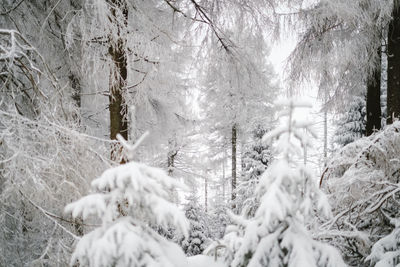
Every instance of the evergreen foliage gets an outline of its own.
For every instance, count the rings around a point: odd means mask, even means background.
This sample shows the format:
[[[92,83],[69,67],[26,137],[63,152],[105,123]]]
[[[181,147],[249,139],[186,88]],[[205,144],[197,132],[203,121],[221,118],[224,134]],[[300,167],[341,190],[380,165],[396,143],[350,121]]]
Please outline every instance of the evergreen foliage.
[[[364,136],[365,136],[366,122],[366,105],[365,98],[356,96],[349,104],[341,118],[337,122],[337,128],[335,132],[334,139],[334,143],[342,147]]]
[[[197,201],[196,197],[192,195],[189,199],[189,202],[185,206],[185,214],[188,219],[190,223],[189,233],[188,238],[186,238],[181,241],[181,245],[184,251],[187,256],[193,256],[198,255],[202,253],[206,247],[208,239],[207,238],[207,229],[204,223],[205,221],[204,219],[205,217]]]
[[[320,0],[314,1],[246,0],[4,0],[0,6],[0,266],[59,266],[180,267],[351,266],[400,266],[400,121],[400,93],[398,81],[400,66],[400,0]],[[283,117],[288,117],[288,123],[271,131],[264,127],[273,123],[276,108],[270,105],[278,94],[278,77],[267,59],[281,57],[282,48],[270,54],[271,30],[278,34],[282,24],[285,31],[299,30],[298,42],[289,57],[286,75],[292,88],[306,88],[300,83],[306,81],[318,87],[318,96],[323,98],[325,117],[336,106],[341,114],[333,141],[337,149],[323,166],[317,166],[319,153],[305,149],[312,143],[305,134],[313,133],[310,124],[295,119],[309,104],[290,100],[281,102]],[[205,212],[192,193],[184,207],[178,207],[187,188],[179,183],[183,180],[203,197]],[[311,166],[322,170],[320,186],[328,195],[328,200],[317,187]],[[126,140],[135,140],[148,129],[152,134],[137,150],[140,138],[133,147]],[[239,161],[242,165],[242,174],[237,176]],[[123,136],[117,143],[117,133]],[[298,164],[304,159],[308,165]],[[152,166],[163,167],[166,172]]]
[[[207,216],[208,220],[207,224],[209,225],[210,238],[213,240],[216,240],[220,239],[224,236],[227,225],[230,223],[230,219],[228,213],[229,208],[227,204],[217,204],[210,212],[210,214],[211,215]]]
[[[187,236],[188,223],[182,212],[173,204],[168,201],[168,188],[185,188],[163,171],[146,165],[131,161],[126,164],[106,170],[101,176],[92,182],[92,188],[96,192],[66,206],[66,212],[71,213],[73,217],[82,216],[84,220],[91,216],[95,216],[101,219],[101,225],[81,238],[78,242],[72,257],[71,264],[78,263],[83,266],[130,266],[134,267],[145,266],[185,266],[185,256],[179,247],[161,236],[147,225],[152,224],[160,225],[167,228],[172,226],[179,230],[183,235]],[[120,141],[124,147],[128,159],[132,160],[135,147],[129,145],[119,136]]]
[[[261,203],[253,218],[248,219],[237,216],[233,216],[236,223],[236,238],[231,231],[222,242],[228,248],[226,254],[233,251],[233,255],[224,255],[230,267],[238,267],[250,266],[254,267],[271,266],[343,266],[344,264],[336,249],[326,244],[321,243],[313,239],[305,226],[315,219],[315,215],[320,214],[329,217],[330,210],[323,193],[319,191],[312,179],[311,172],[304,166],[296,163],[296,156],[300,156],[301,150],[299,143],[304,147],[309,145],[309,140],[304,134],[304,129],[312,133],[308,123],[293,120],[294,109],[298,107],[309,107],[304,103],[298,103],[292,100],[280,102],[284,108],[283,115],[288,117],[287,124],[269,132],[264,136],[264,140],[278,139],[277,148],[277,159],[264,173],[257,188],[257,192],[261,197]]]
[[[262,139],[266,132],[267,132],[262,125],[257,125],[255,129],[252,131],[253,137],[252,135],[251,145],[246,147],[242,159],[242,175],[237,188],[236,208],[238,214],[242,213],[246,216],[253,217],[259,205],[259,201],[256,197],[255,190],[259,181],[259,179],[264,172],[271,163],[272,159],[272,154],[269,146],[263,144]]]

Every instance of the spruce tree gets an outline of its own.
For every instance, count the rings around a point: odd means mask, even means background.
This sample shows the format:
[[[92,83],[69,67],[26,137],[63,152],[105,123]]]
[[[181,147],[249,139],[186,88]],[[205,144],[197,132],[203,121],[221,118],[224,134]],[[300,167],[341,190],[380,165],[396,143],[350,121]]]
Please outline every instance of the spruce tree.
[[[92,182],[92,187],[95,192],[76,201],[66,206],[65,211],[75,217],[82,216],[83,220],[95,217],[99,217],[101,224],[96,229],[86,234],[78,241],[71,260],[71,265],[88,266],[129,266],[133,267],[146,266],[165,266],[173,267],[186,265],[186,259],[183,252],[179,246],[163,237],[148,225],[158,225],[167,229],[172,227],[178,230],[187,237],[188,223],[182,211],[172,203],[168,201],[168,188],[179,188],[186,189],[181,184],[170,177],[162,170],[132,161],[134,149],[141,140],[140,138],[135,146],[128,145],[121,135],[117,135],[127,155],[128,163],[107,170],[98,178]]]
[[[308,107],[307,103],[298,103],[291,100],[280,102],[283,109],[282,114],[288,117],[288,123],[271,131],[263,137],[265,141],[277,138],[277,158],[263,174],[255,192],[261,196],[261,202],[253,218],[248,219],[242,216],[232,216],[236,224],[237,233],[235,238],[232,232],[225,236],[222,245],[228,247],[225,259],[230,267],[297,266],[346,266],[337,250],[330,246],[314,240],[308,232],[316,216],[330,216],[330,208],[324,195],[318,188],[312,178],[312,174],[305,166],[298,163],[298,159],[301,155],[301,147],[309,146],[309,141],[304,132],[305,128],[309,134],[313,132],[308,123],[297,121],[293,118],[294,109],[298,107]],[[234,254],[229,256],[230,251]]]
[[[337,128],[335,132],[334,139],[334,143],[341,147],[353,142],[358,139],[365,135],[366,127],[366,103],[364,97],[355,96],[349,105],[345,112],[337,122]]]
[[[203,221],[204,217],[204,213],[202,212],[200,207],[195,196],[191,195],[188,202],[185,206],[185,214],[188,219],[190,223],[189,234],[188,238],[181,240],[181,245],[184,251],[187,256],[193,256],[198,255],[202,253],[206,247],[207,238],[206,233],[206,228]]]
[[[237,213],[239,214],[243,213],[244,215],[249,217],[254,216],[255,211],[259,205],[259,200],[256,199],[255,194],[255,189],[258,183],[260,177],[272,160],[272,155],[269,146],[262,143],[262,138],[267,131],[262,125],[257,125],[253,131],[252,144],[247,147],[242,158],[242,178],[238,185],[237,192],[237,199],[236,203]]]

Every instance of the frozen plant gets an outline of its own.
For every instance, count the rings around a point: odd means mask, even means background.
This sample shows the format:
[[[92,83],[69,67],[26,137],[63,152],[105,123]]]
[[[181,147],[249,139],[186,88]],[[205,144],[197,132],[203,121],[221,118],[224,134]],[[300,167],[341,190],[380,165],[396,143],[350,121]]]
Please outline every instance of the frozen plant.
[[[183,235],[187,236],[188,223],[183,212],[167,200],[168,196],[168,189],[173,187],[185,189],[182,185],[169,176],[162,170],[139,163],[131,161],[134,150],[143,138],[139,139],[135,146],[130,145],[119,135],[118,137],[130,162],[107,170],[98,178],[92,182],[92,187],[95,192],[67,206],[65,210],[74,217],[82,216],[84,220],[91,215],[97,216],[102,221],[100,226],[80,239],[72,256],[71,265],[78,262],[80,266],[94,266],[98,267],[105,266],[161,266],[170,267],[185,266],[186,258],[179,246],[167,240],[148,225],[159,225],[166,228],[173,227],[180,231]]]
[[[354,96],[348,107],[346,108],[345,113],[340,118],[337,122],[337,128],[335,132],[334,139],[334,143],[341,147],[342,147],[364,136],[366,132],[366,103],[364,98],[359,96]]]
[[[271,163],[272,159],[271,149],[269,146],[262,143],[262,139],[267,131],[264,126],[258,124],[252,132],[252,144],[246,148],[243,156],[242,157],[242,171],[243,173],[241,179],[238,184],[237,191],[236,206],[238,214],[243,214],[248,217],[252,217],[259,206],[259,199],[256,198],[255,191],[260,177]]]
[[[276,151],[277,158],[263,174],[256,191],[261,197],[260,205],[253,218],[248,219],[237,216],[233,219],[237,223],[239,245],[233,241],[226,244],[234,244],[236,248],[230,248],[234,253],[229,266],[233,267],[292,266],[345,266],[341,257],[336,249],[313,239],[305,226],[317,215],[330,216],[330,208],[322,192],[318,188],[312,178],[311,171],[296,161],[296,157],[301,156],[301,148],[310,145],[304,130],[313,134],[308,123],[296,121],[293,116],[295,108],[302,108],[309,107],[309,104],[290,100],[279,102],[283,109],[281,115],[288,118],[286,124],[271,131],[264,136],[264,141],[271,141],[276,138],[277,142]],[[229,238],[235,235],[231,231]]]
[[[392,219],[391,222],[395,225],[395,229],[388,235],[384,237],[375,243],[372,248],[371,253],[366,259],[366,261],[370,261],[372,267],[372,263],[375,267],[396,266],[400,263],[400,227],[399,229],[400,223],[400,219]]]
[[[392,232],[395,227],[389,222],[393,218],[398,217],[399,204],[400,178],[399,170],[400,166],[399,156],[400,150],[400,122],[396,121],[392,124],[387,126],[382,130],[373,135],[365,137],[343,147],[333,155],[321,177],[320,184],[328,194],[329,201],[334,204],[334,218],[323,225],[324,233],[334,237],[335,246],[339,247],[345,260],[351,265],[357,265],[366,259],[370,252],[371,246],[378,240]]]
[[[191,195],[188,200],[190,201],[185,205],[185,214],[187,218],[188,218],[190,222],[189,237],[181,240],[181,245],[186,255],[190,256],[194,256],[202,253],[206,247],[208,239],[207,236],[207,231],[204,218],[205,219],[206,215],[202,211],[195,196]]]

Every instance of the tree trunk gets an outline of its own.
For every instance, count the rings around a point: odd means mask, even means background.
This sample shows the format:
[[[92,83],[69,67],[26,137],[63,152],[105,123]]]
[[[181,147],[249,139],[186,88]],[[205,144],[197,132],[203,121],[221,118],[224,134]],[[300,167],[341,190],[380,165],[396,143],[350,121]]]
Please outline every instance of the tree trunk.
[[[222,163],[222,198],[224,204],[225,202],[225,151],[224,153],[224,157]]]
[[[176,142],[171,139],[168,141],[169,147],[169,151],[167,157],[167,166],[168,174],[169,176],[173,176],[174,166],[175,161],[175,157],[177,156],[179,150],[178,150],[176,146]]]
[[[208,170],[206,173],[205,179],[204,177],[205,181],[205,189],[204,187],[205,193],[205,211],[207,214],[208,210]]]
[[[127,76],[127,58],[125,52],[125,42],[119,35],[117,42],[111,42],[109,49],[109,54],[111,55],[114,65],[112,68],[110,75],[110,92],[109,101],[110,123],[110,140],[115,140],[118,133],[126,140],[128,140],[127,110],[126,104],[123,98],[124,88],[126,86]],[[121,25],[118,27],[127,26],[128,14],[128,10],[125,2],[121,0],[110,0],[111,8],[112,20],[116,20],[116,11],[115,7],[121,10],[124,16],[125,21],[125,25]],[[120,151],[115,147],[112,148],[111,156],[112,160],[117,160],[120,156]],[[121,159],[121,164],[125,163],[125,159]]]
[[[327,165],[328,146],[328,118],[326,105],[327,101],[327,96],[325,99],[324,120],[324,151],[323,149],[324,157],[324,167],[328,166]]]
[[[70,81],[72,89],[73,89],[72,95],[72,99],[73,99],[75,103],[78,108],[81,108],[81,87],[80,82],[77,76],[71,73],[68,77]]]
[[[396,5],[393,11],[392,16],[393,17],[389,25],[388,38],[388,69],[387,92],[387,124],[393,123],[393,118],[399,118],[400,114],[400,16],[399,7]]]
[[[366,135],[369,136],[375,131],[373,130],[379,130],[381,127],[381,105],[380,100],[381,90],[381,50],[379,46],[378,53],[379,57],[378,64],[375,69],[373,75],[368,78],[367,91],[366,110],[367,114]]]
[[[236,163],[237,157],[236,153],[237,147],[237,127],[235,123],[232,127],[232,137],[231,141],[232,149],[232,181],[231,179],[232,193],[231,197],[232,201],[232,209],[235,209],[236,205],[235,206],[234,201],[236,198],[236,186],[237,182]]]

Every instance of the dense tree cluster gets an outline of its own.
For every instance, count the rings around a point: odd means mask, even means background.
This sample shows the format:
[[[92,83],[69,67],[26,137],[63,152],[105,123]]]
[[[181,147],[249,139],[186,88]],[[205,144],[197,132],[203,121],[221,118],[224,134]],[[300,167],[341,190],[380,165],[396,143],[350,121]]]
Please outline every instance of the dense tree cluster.
[[[400,163],[400,3],[394,0],[318,0],[314,1],[248,0],[66,0],[62,1],[2,0],[0,7],[0,266],[223,266],[227,267],[300,266],[394,266],[400,262],[399,231]],[[307,154],[315,140],[314,122],[307,122],[298,117],[310,104],[293,99],[309,85],[315,86],[324,115],[324,165],[311,167],[319,160],[321,153]],[[297,35],[281,80],[270,63],[271,47],[291,34]],[[331,113],[337,115],[335,130],[327,129]],[[328,155],[329,139],[335,149]],[[328,132],[334,132],[334,138],[328,138]]]

